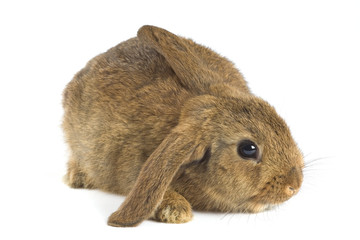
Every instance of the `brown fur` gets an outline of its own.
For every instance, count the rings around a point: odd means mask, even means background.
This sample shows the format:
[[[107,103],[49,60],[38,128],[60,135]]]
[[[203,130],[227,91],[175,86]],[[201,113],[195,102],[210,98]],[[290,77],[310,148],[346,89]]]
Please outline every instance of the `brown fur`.
[[[302,155],[292,138],[288,127],[269,104],[251,94],[242,76],[229,61],[210,50],[191,41],[156,27],[144,26],[138,32],[138,36],[122,43],[93,59],[78,73],[65,89],[63,104],[65,110],[63,127],[71,152],[66,180],[72,188],[95,188],[128,196],[120,208],[109,217],[108,224],[114,226],[134,226],[149,218],[164,222],[182,223],[192,218],[191,208],[208,211],[258,212],[287,200],[297,192],[301,185],[303,164]],[[261,162],[242,159],[237,152],[237,144],[244,139],[252,140],[261,149]]]

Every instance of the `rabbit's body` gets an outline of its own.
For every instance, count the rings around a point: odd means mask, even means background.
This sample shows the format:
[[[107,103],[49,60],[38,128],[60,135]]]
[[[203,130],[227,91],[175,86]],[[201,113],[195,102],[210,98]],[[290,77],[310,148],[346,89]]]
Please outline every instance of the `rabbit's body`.
[[[68,86],[65,92],[65,112],[64,126],[66,130],[74,159],[77,163],[82,176],[86,176],[85,183],[73,183],[88,185],[108,191],[126,195],[133,185],[143,164],[150,155],[170,131],[177,124],[182,106],[186,100],[194,95],[178,84],[177,77],[171,68],[166,62],[163,57],[154,50],[143,45],[135,38],[123,43],[98,56],[76,75],[74,79]]]
[[[290,198],[300,187],[302,179],[302,158],[284,122],[267,103],[251,95],[242,76],[229,61],[208,49],[186,39],[178,37],[164,30],[146,26],[140,30],[137,37],[124,42],[91,60],[74,78],[65,89],[63,103],[65,111],[63,126],[71,152],[66,179],[71,187],[96,188],[115,193],[129,195],[120,209],[109,218],[109,224],[116,226],[133,226],[150,217],[164,222],[184,222],[191,219],[191,207],[203,210],[257,212]],[[255,141],[260,155],[248,160],[240,160],[238,146],[248,139]],[[274,191],[282,192],[279,197]],[[284,185],[274,187],[275,183]],[[245,154],[249,149],[245,146]]]
[[[161,54],[140,42],[137,37],[124,42],[91,60],[84,69],[79,72],[68,86],[64,93],[64,107],[66,112],[63,127],[74,134],[67,137],[82,176],[87,176],[84,185],[90,186],[121,194],[127,194],[133,185],[143,164],[150,155],[177,124],[180,116],[180,110],[188,99],[200,95],[204,95],[205,89],[187,88],[181,84],[177,76]],[[238,77],[238,83],[247,92],[246,84],[242,77]],[[103,172],[112,174],[98,175]],[[199,44],[197,48],[203,48]]]

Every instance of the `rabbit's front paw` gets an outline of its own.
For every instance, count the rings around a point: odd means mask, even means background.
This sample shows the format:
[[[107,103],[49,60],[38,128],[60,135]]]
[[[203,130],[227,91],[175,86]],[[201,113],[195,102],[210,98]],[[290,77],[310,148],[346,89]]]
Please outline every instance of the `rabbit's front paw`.
[[[191,206],[187,200],[181,195],[174,191],[169,190],[165,194],[161,204],[160,204],[153,217],[154,220],[162,222],[171,223],[184,223],[190,221],[192,218],[192,211]]]

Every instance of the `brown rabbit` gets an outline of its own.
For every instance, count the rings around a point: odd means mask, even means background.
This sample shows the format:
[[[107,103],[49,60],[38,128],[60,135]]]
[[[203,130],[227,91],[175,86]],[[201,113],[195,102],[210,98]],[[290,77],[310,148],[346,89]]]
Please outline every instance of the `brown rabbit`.
[[[232,63],[212,51],[189,40],[175,35],[163,29],[151,26],[143,26],[138,32],[137,37],[124,42],[91,60],[74,78],[65,89],[63,103],[65,111],[63,127],[71,152],[66,180],[72,188],[95,188],[127,196],[120,208],[109,217],[108,224],[112,226],[135,226],[150,218],[163,222],[180,223],[189,221],[192,217],[192,209],[208,211],[259,212],[286,201],[299,191],[302,181],[303,157],[292,137],[286,124],[267,102],[251,94],[242,76]]]

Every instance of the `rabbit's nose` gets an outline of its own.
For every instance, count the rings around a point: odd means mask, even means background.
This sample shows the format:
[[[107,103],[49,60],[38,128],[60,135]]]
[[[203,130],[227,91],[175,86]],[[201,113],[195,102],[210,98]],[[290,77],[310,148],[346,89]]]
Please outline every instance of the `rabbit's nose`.
[[[295,188],[291,186],[287,186],[286,188],[285,186],[285,191],[286,195],[288,195],[290,197],[294,195],[298,190],[299,189],[295,189]]]
[[[300,168],[292,167],[288,174],[288,183],[289,187],[290,187],[295,190],[300,188],[301,184],[302,184],[303,176],[302,172]]]
[[[300,169],[293,167],[289,172],[288,174],[287,183],[284,190],[286,195],[290,197],[294,195],[298,192],[302,182],[302,174],[301,169]]]

